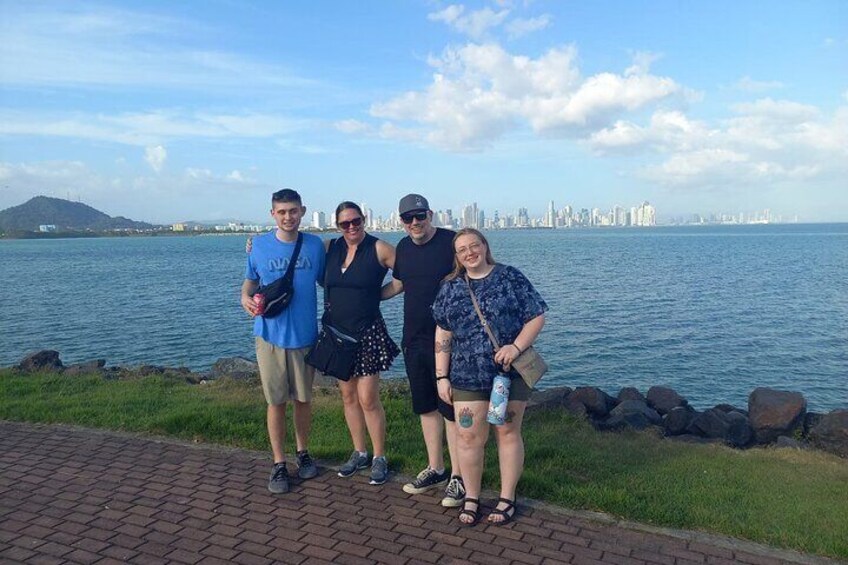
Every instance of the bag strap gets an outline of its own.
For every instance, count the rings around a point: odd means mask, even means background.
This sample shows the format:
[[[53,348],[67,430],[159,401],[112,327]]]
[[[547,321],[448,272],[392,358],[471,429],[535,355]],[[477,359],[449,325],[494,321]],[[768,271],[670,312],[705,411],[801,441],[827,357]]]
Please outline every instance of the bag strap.
[[[474,293],[471,287],[468,275],[466,273],[465,277],[465,281],[475,310],[496,352],[500,347],[498,341],[491,329],[479,306]]]
[[[284,278],[286,278],[293,281],[294,274],[296,263],[299,257],[299,255],[302,245],[303,237],[302,233],[298,232],[298,236],[295,248],[289,262]]]

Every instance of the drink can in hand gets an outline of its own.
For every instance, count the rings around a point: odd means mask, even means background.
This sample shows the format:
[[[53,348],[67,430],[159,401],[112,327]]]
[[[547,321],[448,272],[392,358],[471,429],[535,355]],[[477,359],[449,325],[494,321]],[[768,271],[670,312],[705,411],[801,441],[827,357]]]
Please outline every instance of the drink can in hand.
[[[498,374],[494,379],[487,416],[487,420],[490,424],[498,426],[505,424],[507,412],[507,406],[509,399],[509,395],[511,380],[507,375]]]
[[[253,301],[257,308],[256,313],[257,316],[262,316],[264,313],[266,302],[264,294],[258,293],[253,295]]]

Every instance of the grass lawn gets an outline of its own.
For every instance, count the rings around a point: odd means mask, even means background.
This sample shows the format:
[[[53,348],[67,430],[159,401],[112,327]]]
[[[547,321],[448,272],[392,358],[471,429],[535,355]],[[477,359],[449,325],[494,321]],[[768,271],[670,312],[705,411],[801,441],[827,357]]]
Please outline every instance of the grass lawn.
[[[713,532],[796,550],[848,559],[848,461],[821,452],[771,449],[735,450],[715,445],[691,445],[662,440],[649,433],[601,433],[561,412],[546,411],[532,414],[525,420],[526,466],[518,494],[570,508],[602,511],[627,519],[656,525]],[[225,380],[205,385],[189,385],[179,380],[159,376],[107,382],[100,377],[65,377],[49,374],[22,376],[0,369],[0,419],[77,425],[145,433],[258,450],[268,450],[264,402],[259,384]],[[392,469],[412,476],[426,463],[420,429],[405,392],[391,387],[382,392],[388,423],[388,455]],[[313,428],[310,450],[316,458],[341,464],[352,448],[344,424],[340,397],[333,391],[316,390]],[[494,448],[487,449],[485,487],[496,488],[499,479]]]

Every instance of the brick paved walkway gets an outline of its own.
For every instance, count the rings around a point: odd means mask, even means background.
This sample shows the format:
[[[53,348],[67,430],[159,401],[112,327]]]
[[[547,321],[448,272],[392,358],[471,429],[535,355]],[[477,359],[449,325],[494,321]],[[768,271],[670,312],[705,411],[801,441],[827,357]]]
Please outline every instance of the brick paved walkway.
[[[440,508],[438,495],[412,497],[403,493],[398,481],[372,488],[363,476],[344,480],[326,468],[318,478],[294,486],[291,494],[276,496],[266,492],[268,461],[266,454],[67,427],[0,422],[0,560],[4,563],[219,563],[262,564],[275,562],[301,564],[324,563],[528,563],[686,564],[691,563],[829,563],[822,559],[701,534],[659,531],[646,527],[523,505],[519,521],[505,527],[479,525],[474,528],[458,528],[455,511]]]

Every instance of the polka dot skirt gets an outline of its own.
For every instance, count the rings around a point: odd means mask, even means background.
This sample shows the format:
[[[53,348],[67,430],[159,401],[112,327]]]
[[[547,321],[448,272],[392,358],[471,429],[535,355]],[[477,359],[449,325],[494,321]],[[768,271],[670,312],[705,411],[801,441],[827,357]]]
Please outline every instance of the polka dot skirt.
[[[369,375],[385,371],[389,369],[393,361],[401,351],[389,335],[383,317],[379,316],[363,334],[360,339],[360,347],[355,360],[353,376]]]

